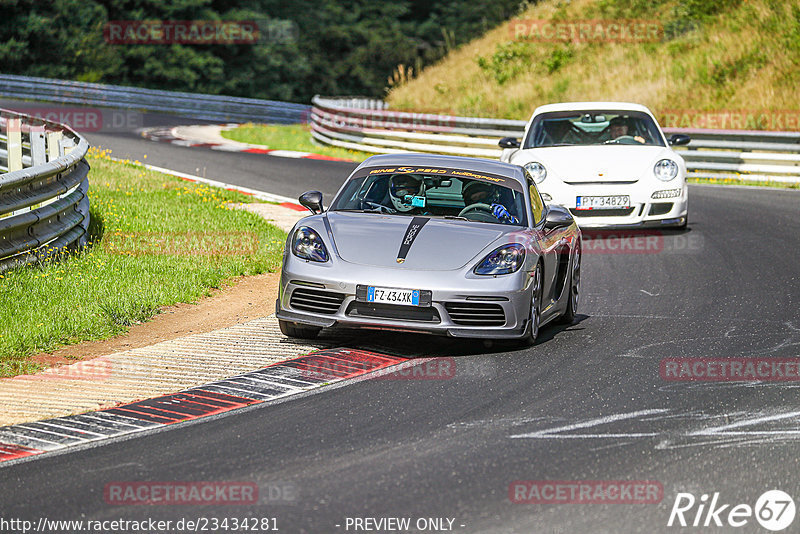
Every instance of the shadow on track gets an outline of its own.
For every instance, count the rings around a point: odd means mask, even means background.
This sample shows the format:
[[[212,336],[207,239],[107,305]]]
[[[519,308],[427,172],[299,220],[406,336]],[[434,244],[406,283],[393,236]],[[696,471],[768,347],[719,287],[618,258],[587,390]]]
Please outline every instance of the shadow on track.
[[[564,324],[550,323],[541,330],[534,346],[525,346],[514,340],[503,340],[499,341],[478,339],[453,338],[429,334],[370,330],[357,330],[323,331],[319,339],[335,343],[339,346],[384,353],[409,358],[452,357],[531,351],[536,352],[547,350],[546,344],[565,330],[584,329],[578,325],[590,316],[579,313],[572,324]]]

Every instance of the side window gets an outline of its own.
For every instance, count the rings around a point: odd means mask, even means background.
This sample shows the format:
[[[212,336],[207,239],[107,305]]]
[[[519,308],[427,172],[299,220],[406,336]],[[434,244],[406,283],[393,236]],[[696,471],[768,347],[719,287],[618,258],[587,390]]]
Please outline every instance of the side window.
[[[531,209],[533,217],[533,226],[539,223],[542,219],[545,207],[538,190],[526,171],[526,176],[529,182],[529,193],[531,204]]]

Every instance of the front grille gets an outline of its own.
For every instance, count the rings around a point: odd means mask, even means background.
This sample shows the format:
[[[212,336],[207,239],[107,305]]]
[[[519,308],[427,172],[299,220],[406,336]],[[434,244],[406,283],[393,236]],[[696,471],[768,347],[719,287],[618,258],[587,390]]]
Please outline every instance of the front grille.
[[[615,209],[581,210],[579,210],[572,208],[569,210],[574,216],[583,218],[590,217],[605,217],[628,216],[635,210],[634,206],[629,208]]]
[[[501,326],[505,324],[505,317],[503,307],[497,304],[465,302],[446,302],[445,307],[453,323],[461,325],[476,326]]]
[[[649,215],[662,215],[667,213],[672,210],[673,203],[653,203],[650,208]]]
[[[378,304],[354,301],[347,308],[346,315],[353,317],[364,317],[384,319],[438,323],[440,319],[439,315],[435,308],[427,306],[407,306],[388,304]]]
[[[297,288],[292,293],[289,305],[293,308],[304,311],[326,314],[335,314],[343,302],[345,295],[341,293],[315,289]]]

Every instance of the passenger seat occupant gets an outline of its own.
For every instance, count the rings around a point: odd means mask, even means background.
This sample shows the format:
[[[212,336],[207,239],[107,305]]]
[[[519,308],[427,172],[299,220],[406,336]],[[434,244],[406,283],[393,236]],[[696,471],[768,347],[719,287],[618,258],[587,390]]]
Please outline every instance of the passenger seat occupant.
[[[519,224],[519,219],[510,213],[504,205],[500,203],[500,191],[498,187],[492,184],[474,180],[464,185],[462,191],[462,196],[465,207],[478,203],[490,205],[492,213],[498,220],[515,224]]]

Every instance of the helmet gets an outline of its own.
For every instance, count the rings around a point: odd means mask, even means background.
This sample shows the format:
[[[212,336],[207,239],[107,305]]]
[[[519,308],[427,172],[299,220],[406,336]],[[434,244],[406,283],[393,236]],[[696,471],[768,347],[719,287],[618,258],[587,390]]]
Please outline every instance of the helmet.
[[[423,181],[420,177],[409,174],[396,174],[391,177],[389,191],[390,200],[396,210],[400,212],[407,212],[413,210],[414,206],[409,202],[404,201],[407,195],[416,196],[424,192],[424,185]]]
[[[468,206],[479,202],[481,203],[490,204],[496,201],[499,196],[499,192],[495,185],[485,182],[476,180],[472,180],[464,185],[462,189],[462,197],[466,206]],[[487,193],[473,200],[473,197],[483,192]]]

